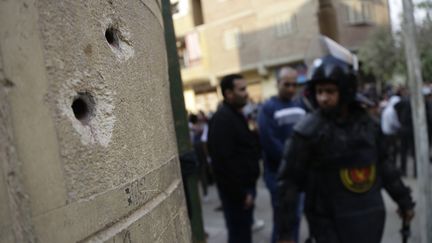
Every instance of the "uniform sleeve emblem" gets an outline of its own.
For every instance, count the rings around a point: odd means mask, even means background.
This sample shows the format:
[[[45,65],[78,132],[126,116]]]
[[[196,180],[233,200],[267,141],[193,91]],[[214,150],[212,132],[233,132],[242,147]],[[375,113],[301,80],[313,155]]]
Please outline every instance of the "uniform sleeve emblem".
[[[350,191],[357,193],[363,193],[369,191],[375,183],[376,177],[376,170],[375,163],[371,165],[366,167],[356,168],[344,168],[340,170],[340,175],[343,185]]]

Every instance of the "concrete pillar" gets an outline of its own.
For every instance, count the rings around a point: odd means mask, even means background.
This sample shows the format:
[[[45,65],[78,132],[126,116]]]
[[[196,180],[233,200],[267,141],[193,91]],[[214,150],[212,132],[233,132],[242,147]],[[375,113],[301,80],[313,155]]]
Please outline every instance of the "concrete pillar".
[[[6,0],[0,2],[0,216],[0,242],[191,242],[190,231],[181,180],[169,92],[169,86],[161,7],[161,2],[157,0],[126,0],[122,1],[104,0],[93,1],[79,0],[58,1],[40,0]]]

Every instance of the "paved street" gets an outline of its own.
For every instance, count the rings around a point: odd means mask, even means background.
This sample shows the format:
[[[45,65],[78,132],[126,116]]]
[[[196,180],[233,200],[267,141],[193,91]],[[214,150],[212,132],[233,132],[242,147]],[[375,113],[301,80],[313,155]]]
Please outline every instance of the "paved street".
[[[209,192],[209,200],[202,204],[203,208],[204,220],[206,232],[209,234],[208,243],[225,243],[227,234],[225,228],[222,212],[213,210],[220,205],[216,190],[214,186],[211,186]],[[265,228],[253,233],[254,243],[266,243],[270,242],[271,228],[271,211],[269,194],[262,180],[259,180],[258,191],[255,214],[255,218],[265,220]],[[401,226],[401,222],[396,213],[396,206],[385,192],[384,195],[387,211],[387,217],[384,235],[382,243],[393,243],[402,242],[399,231]],[[419,232],[416,227],[418,223],[416,217],[411,227],[412,231],[412,236],[409,242],[419,242],[418,237]],[[308,234],[305,220],[303,218],[301,228],[301,241],[303,243]],[[415,185],[416,181],[412,177],[404,180],[410,185],[413,190],[414,198],[418,194]]]

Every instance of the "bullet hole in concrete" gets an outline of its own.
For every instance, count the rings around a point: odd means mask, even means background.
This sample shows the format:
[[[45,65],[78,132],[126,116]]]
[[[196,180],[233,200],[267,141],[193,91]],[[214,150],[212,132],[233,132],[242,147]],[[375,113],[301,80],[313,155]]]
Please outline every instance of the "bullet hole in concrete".
[[[88,124],[93,114],[95,104],[92,96],[88,93],[78,93],[73,102],[71,107],[75,116],[80,122],[84,124]]]
[[[110,27],[106,30],[105,35],[106,39],[108,43],[112,46],[117,48],[119,47],[119,43],[118,30],[112,27]]]
[[[130,192],[129,188],[126,188],[125,191],[128,195]]]

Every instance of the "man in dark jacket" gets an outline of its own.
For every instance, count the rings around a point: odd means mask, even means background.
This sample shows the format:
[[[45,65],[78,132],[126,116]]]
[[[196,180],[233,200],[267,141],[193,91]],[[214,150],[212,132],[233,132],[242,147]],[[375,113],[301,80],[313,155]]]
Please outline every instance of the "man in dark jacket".
[[[400,169],[405,177],[407,174],[407,164],[408,158],[410,155],[413,159],[414,166],[414,175],[416,178],[416,163],[415,154],[413,124],[412,119],[412,115],[410,101],[410,97],[403,97],[400,102],[397,103],[394,107],[401,125],[399,132],[400,140],[401,141],[400,150],[401,165]]]
[[[258,162],[260,153],[257,135],[250,130],[246,120],[241,111],[247,102],[248,94],[246,89],[247,81],[240,75],[233,74],[223,77],[221,81],[221,88],[224,99],[223,103],[211,119],[209,126],[208,143],[208,147],[211,158],[218,191],[222,204],[225,219],[228,230],[228,243],[252,243],[252,234],[251,229],[253,222],[253,213],[256,184],[259,174],[259,166]]]
[[[357,80],[356,73],[356,58],[345,49],[329,39],[322,37],[322,45],[329,53],[314,61],[308,86],[311,96],[312,102],[318,106],[317,110],[309,114],[294,127],[294,135],[287,145],[278,177],[278,189],[280,198],[279,219],[279,243],[294,243],[296,212],[299,192],[305,192],[305,212],[312,238],[318,243],[377,243],[381,242],[385,218],[385,212],[381,189],[385,189],[399,206],[400,215],[406,223],[414,216],[414,203],[410,194],[410,189],[402,183],[399,172],[388,159],[379,126],[355,100]]]

